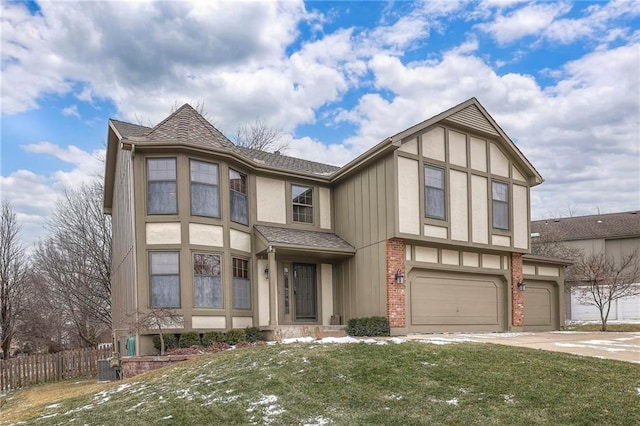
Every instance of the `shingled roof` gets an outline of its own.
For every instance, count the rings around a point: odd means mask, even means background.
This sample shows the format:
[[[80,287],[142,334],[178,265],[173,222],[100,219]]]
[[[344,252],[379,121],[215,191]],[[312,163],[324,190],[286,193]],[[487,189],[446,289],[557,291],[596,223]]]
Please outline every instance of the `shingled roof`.
[[[640,211],[632,211],[630,212],[616,213],[551,219],[532,221],[531,226],[532,233],[538,233],[542,237],[546,235],[552,235],[554,240],[562,241],[632,237],[640,237]]]
[[[355,253],[354,247],[340,237],[333,233],[303,230],[289,228],[259,225],[253,227],[267,240],[268,244],[321,249],[330,250],[337,250]]]
[[[123,138],[136,137],[141,137],[147,134],[153,129],[143,126],[112,119],[110,121]]]
[[[128,123],[111,119],[112,124],[123,138],[136,138],[140,142],[178,141],[213,148],[228,150],[259,165],[263,165],[283,170],[304,173],[328,176],[339,169],[339,167],[268,152],[237,146],[227,138],[211,124],[189,104],[185,104],[153,128]]]

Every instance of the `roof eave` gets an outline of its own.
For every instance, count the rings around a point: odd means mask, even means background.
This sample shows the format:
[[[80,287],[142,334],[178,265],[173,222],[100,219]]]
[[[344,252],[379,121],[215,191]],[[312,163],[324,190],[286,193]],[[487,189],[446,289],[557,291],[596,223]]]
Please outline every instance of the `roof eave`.
[[[375,161],[382,156],[397,149],[400,145],[391,138],[387,138],[382,141],[333,173],[330,177],[331,182],[336,182],[353,173],[363,167]]]

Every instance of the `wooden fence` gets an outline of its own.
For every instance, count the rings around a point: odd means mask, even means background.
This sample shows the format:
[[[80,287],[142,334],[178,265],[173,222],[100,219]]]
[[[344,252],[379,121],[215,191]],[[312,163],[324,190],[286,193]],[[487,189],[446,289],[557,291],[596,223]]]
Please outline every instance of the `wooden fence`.
[[[77,377],[97,376],[97,360],[110,358],[112,354],[110,347],[102,349],[82,349],[66,351],[53,354],[39,354],[5,360],[0,360],[0,392],[5,392],[32,385]]]

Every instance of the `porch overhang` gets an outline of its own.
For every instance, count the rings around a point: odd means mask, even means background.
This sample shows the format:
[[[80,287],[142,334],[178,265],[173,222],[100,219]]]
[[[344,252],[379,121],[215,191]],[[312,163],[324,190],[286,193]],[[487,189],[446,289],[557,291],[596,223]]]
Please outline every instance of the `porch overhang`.
[[[355,255],[355,248],[334,233],[328,232],[304,230],[292,228],[261,225],[255,225],[254,230],[256,254],[262,255],[275,250],[278,256],[300,256],[327,259],[343,259]]]

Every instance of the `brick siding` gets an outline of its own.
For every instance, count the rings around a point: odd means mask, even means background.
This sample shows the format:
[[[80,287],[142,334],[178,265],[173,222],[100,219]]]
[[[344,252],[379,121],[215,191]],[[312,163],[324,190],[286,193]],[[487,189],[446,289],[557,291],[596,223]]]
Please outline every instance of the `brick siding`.
[[[513,327],[522,327],[524,324],[524,292],[519,290],[517,286],[518,282],[523,279],[523,255],[520,253],[511,253],[511,284],[512,306],[512,323]]]
[[[402,328],[406,326],[405,284],[397,284],[395,281],[395,275],[398,270],[405,274],[405,244],[403,239],[390,239],[386,241],[386,268],[387,274],[386,278],[387,282],[386,290],[387,294],[387,317],[392,328]],[[408,277],[405,276],[405,282]]]

